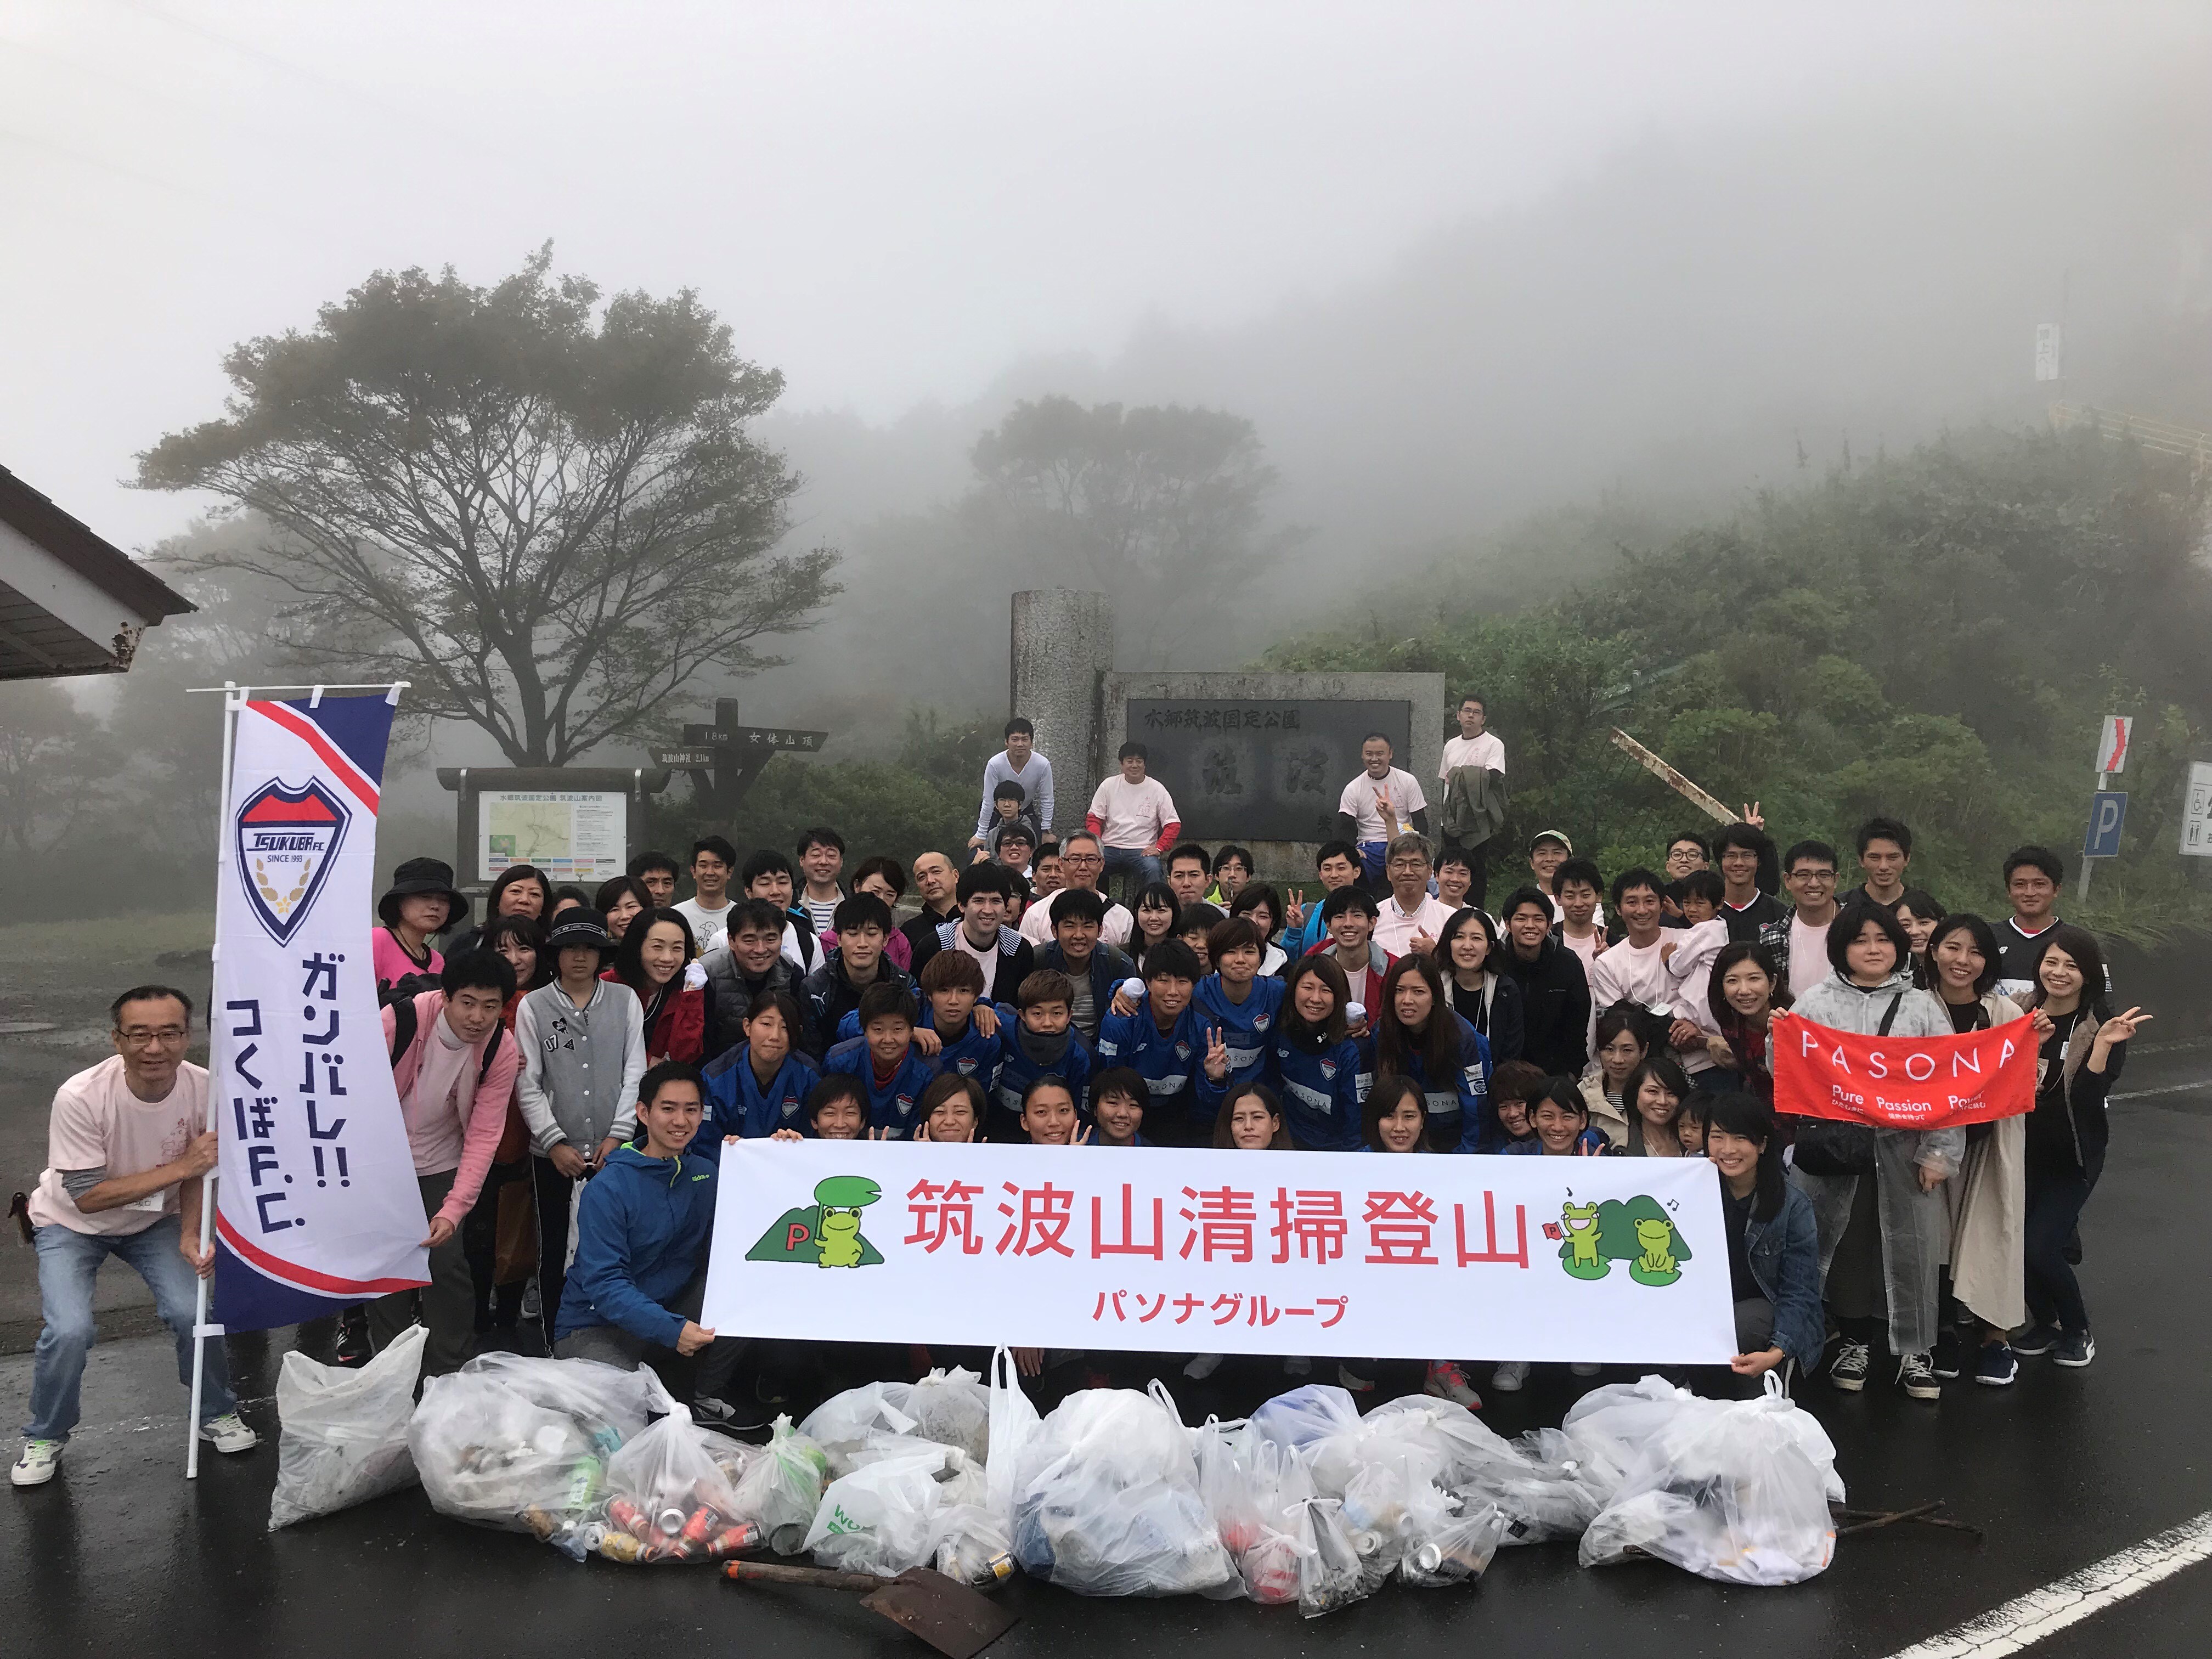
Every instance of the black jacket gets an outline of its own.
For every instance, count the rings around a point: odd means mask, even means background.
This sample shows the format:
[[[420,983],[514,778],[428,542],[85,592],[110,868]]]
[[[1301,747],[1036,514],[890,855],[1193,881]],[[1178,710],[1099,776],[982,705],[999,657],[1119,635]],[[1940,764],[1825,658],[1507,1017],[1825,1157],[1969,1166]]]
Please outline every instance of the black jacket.
[[[1525,1058],[1526,1035],[1522,991],[1515,976],[1500,970],[1490,994],[1486,1009],[1482,994],[1463,990],[1449,975],[1444,978],[1448,995],[1455,1011],[1486,1038],[1493,1064]],[[1510,940],[1504,948],[1510,951]]]
[[[1014,1004],[1020,983],[1035,969],[1035,947],[1012,927],[1001,926],[999,932],[999,959],[989,991],[990,1000]],[[912,970],[917,979],[930,959],[945,950],[954,949],[954,931],[963,924],[957,917],[938,925],[927,937],[927,948],[916,939],[912,957]]]
[[[837,1028],[845,1013],[856,1011],[865,988],[854,987],[844,975],[842,948],[833,947],[827,951],[823,961],[800,984],[799,997],[803,1027],[799,1046],[818,1066],[836,1039]],[[915,980],[885,957],[880,959],[877,978],[871,983],[890,983],[902,988],[911,1000],[916,997]]]
[[[948,916],[940,916],[932,912],[925,906],[920,913],[900,925],[900,931],[908,939],[913,971],[918,975],[928,956],[935,954],[939,948],[936,936],[939,927],[948,920],[957,922],[960,918],[957,907]]]
[[[1123,951],[1101,939],[1095,947],[1088,966],[1087,976],[1092,994],[1093,1029],[1082,1034],[1087,1042],[1096,1042],[1098,1027],[1109,1013],[1115,987],[1138,972],[1133,961]],[[1049,969],[1066,974],[1070,972],[1062,950],[1056,939],[1036,954],[1036,968],[1040,971]]]
[[[1522,961],[1514,943],[1507,939],[1500,954],[1500,967],[1521,991],[1523,1040],[1521,1057],[1554,1076],[1579,1077],[1588,1060],[1588,1032],[1592,1000],[1580,957],[1556,938],[1547,935],[1534,962]]]
[[[780,952],[765,979],[757,987],[748,981],[730,948],[724,944],[702,956],[699,963],[708,976],[708,1014],[706,1060],[711,1060],[744,1041],[743,1024],[756,996],[763,992],[781,991],[798,998],[800,973],[795,965]]]

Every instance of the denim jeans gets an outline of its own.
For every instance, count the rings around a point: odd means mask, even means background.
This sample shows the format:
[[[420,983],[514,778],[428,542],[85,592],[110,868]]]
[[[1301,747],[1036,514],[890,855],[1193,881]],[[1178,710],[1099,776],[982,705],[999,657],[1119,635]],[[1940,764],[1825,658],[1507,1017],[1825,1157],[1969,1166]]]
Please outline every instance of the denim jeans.
[[[1124,890],[1132,905],[1137,892],[1143,886],[1161,878],[1160,862],[1157,856],[1133,848],[1104,847],[1103,850],[1104,863],[1102,886],[1109,887],[1117,873],[1132,878]]]
[[[156,1313],[174,1335],[181,1382],[190,1386],[198,1281],[180,1251],[180,1220],[166,1215],[139,1232],[125,1235],[84,1234],[55,1223],[39,1227],[33,1234],[45,1324],[34,1349],[30,1418],[21,1431],[26,1439],[65,1440],[79,1420],[81,1385],[87,1354],[96,1338],[93,1292],[96,1272],[111,1255],[119,1257],[137,1272],[153,1291]],[[228,1377],[224,1343],[217,1337],[208,1343],[201,1405],[202,1422],[236,1409]]]

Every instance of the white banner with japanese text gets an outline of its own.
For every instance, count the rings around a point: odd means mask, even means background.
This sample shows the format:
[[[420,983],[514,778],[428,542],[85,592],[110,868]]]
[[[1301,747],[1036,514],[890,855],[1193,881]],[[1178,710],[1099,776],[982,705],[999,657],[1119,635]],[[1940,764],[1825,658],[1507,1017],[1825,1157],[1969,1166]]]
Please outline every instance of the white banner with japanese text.
[[[723,1147],[703,1322],[722,1336],[1178,1352],[1650,1364],[1723,1364],[1735,1351],[1733,1301],[1717,1174],[1704,1159],[1605,1159],[1160,1149],[1054,1148],[920,1143],[750,1140]]]
[[[218,902],[210,1070],[220,1146],[215,1317],[230,1331],[266,1328],[329,1314],[352,1303],[428,1283],[425,1214],[380,1024],[371,951],[377,811],[392,707],[383,696],[246,702],[239,707]]]

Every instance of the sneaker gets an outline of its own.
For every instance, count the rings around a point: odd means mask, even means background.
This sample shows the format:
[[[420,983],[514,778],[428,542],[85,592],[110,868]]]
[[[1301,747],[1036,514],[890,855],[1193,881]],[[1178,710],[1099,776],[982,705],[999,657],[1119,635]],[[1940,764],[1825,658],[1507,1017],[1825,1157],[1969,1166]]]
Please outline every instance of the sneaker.
[[[2020,1366],[2014,1350],[2003,1340],[1981,1344],[1976,1360],[1972,1378],[1977,1383],[1996,1387],[2009,1386],[2016,1380]]]
[[[2009,1345],[2014,1352],[2021,1357],[2041,1357],[2051,1353],[2058,1345],[2061,1339],[2059,1332],[2051,1326],[2039,1323],[2010,1339]]]
[[[1941,1398],[1941,1382],[1935,1374],[1928,1354],[1905,1354],[1899,1358],[1896,1381],[1899,1387],[1911,1399],[1933,1401]]]
[[[1581,1377],[1595,1376],[1601,1372],[1602,1367],[1600,1364],[1589,1362],[1577,1362],[1571,1364],[1569,1370],[1572,1375]]]
[[[52,1479],[64,1443],[58,1440],[27,1438],[23,1441],[21,1454],[11,1468],[11,1483],[20,1488],[46,1484]]]
[[[1426,1395],[1450,1401],[1472,1412],[1481,1409],[1482,1401],[1480,1395],[1471,1385],[1459,1364],[1447,1361],[1431,1361],[1428,1365],[1424,1391]]]
[[[1945,1329],[1939,1337],[1933,1352],[1931,1361],[1934,1375],[1943,1381],[1954,1380],[1962,1373],[1965,1346],[1955,1329]]]
[[[1182,1370],[1184,1376],[1194,1381],[1201,1381],[1212,1376],[1222,1363],[1224,1356],[1218,1354],[1200,1354],[1194,1357]]]
[[[779,1409],[789,1404],[788,1385],[783,1378],[773,1376],[764,1372],[757,1377],[755,1386],[755,1398],[757,1403],[768,1407]]]
[[[1373,1379],[1358,1376],[1348,1367],[1340,1364],[1338,1372],[1339,1385],[1354,1395],[1373,1392],[1377,1385]]]
[[[2058,1365],[2075,1369],[2085,1368],[2094,1361],[2096,1351],[2094,1339],[2087,1331],[2063,1333],[2051,1355],[2052,1362]]]
[[[258,1436],[246,1425],[234,1411],[208,1419],[199,1426],[199,1438],[213,1444],[217,1451],[228,1455],[242,1453],[259,1444]]]
[[[1832,1386],[1839,1390],[1856,1393],[1863,1390],[1870,1363],[1870,1344],[1847,1339],[1841,1343],[1829,1368],[1829,1379]]]
[[[1501,1363],[1494,1368],[1492,1377],[1493,1389],[1503,1393],[1519,1392],[1524,1388],[1530,1369],[1530,1362],[1510,1361]]]
[[[1311,1374],[1312,1362],[1310,1357],[1295,1356],[1285,1358],[1283,1363],[1283,1370],[1287,1376],[1303,1377]]]
[[[695,1418],[702,1423],[732,1431],[745,1431],[766,1427],[769,1419],[767,1413],[750,1404],[734,1404],[717,1397],[703,1396],[694,1399],[691,1407]]]

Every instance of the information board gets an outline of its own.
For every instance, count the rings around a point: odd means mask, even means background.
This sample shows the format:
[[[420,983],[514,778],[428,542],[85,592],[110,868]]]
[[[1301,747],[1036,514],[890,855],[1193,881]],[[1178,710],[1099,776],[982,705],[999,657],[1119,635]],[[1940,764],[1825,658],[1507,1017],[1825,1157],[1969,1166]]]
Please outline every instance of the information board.
[[[477,880],[490,881],[512,864],[529,864],[542,871],[555,884],[573,883],[588,887],[625,872],[627,796],[620,791],[484,791],[477,797]]]
[[[2212,856],[2212,763],[2197,762],[2191,765],[2181,832],[2179,852],[2187,856]]]
[[[1185,835],[1201,840],[1321,842],[1334,836],[1336,805],[1346,784],[1362,770],[1360,746],[1368,732],[1380,731],[1390,737],[1399,766],[1407,766],[1412,707],[1405,701],[1131,699],[1127,703],[1127,738],[1147,745],[1149,775],[1163,781],[1176,802]]]

